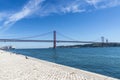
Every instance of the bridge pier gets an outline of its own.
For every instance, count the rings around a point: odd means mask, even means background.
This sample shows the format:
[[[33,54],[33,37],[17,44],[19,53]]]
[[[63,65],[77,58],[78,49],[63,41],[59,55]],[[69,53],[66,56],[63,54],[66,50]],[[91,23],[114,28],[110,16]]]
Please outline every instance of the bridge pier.
[[[56,47],[56,31],[53,31],[53,40],[54,38],[53,45],[54,50]]]

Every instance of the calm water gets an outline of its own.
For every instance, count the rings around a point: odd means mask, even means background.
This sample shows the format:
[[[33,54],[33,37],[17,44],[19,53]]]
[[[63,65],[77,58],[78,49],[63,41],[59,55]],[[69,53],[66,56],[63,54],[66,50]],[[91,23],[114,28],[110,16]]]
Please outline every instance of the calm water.
[[[20,49],[12,50],[12,52],[16,52],[16,53],[25,55],[33,57],[44,60],[57,63],[60,64],[61,64],[77,68],[93,72],[102,74],[104,75],[113,77],[118,78],[120,79],[120,47],[118,48],[59,48],[55,50],[53,49]]]

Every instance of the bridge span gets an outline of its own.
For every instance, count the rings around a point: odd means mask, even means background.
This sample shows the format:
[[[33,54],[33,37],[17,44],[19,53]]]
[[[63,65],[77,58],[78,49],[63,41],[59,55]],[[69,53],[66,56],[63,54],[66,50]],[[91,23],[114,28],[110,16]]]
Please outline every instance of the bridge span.
[[[53,42],[55,41],[53,40],[25,40],[13,39],[0,39],[0,42]],[[102,42],[98,42],[88,41],[69,41],[61,40],[57,40],[54,42],[59,43],[100,43]]]
[[[56,48],[56,43],[102,43],[100,44],[104,43],[102,39],[102,42],[88,41],[84,41],[70,40],[57,40],[56,37],[56,31],[53,31],[53,40],[34,40],[30,39],[32,40],[26,39],[0,39],[0,42],[44,42],[53,43],[53,48]],[[116,43],[120,44],[120,43],[116,42],[108,42],[111,43]]]

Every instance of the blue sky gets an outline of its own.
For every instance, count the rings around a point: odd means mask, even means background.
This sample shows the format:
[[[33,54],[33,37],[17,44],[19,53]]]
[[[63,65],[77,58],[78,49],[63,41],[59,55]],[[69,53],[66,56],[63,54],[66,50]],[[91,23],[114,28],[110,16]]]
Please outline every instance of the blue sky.
[[[116,41],[120,42],[119,34],[120,34],[120,8],[120,0],[18,0],[0,0],[0,38],[17,38],[27,36],[37,35],[55,30],[59,32],[76,40],[94,41],[100,41],[100,37],[103,36],[111,41]],[[8,45],[12,45],[19,48],[26,47],[47,47],[52,46],[52,43],[1,43],[1,46]],[[51,34],[35,39],[52,39],[52,33]],[[67,40],[66,38],[59,36],[56,37],[59,39]],[[65,45],[63,44],[57,44],[60,45]]]

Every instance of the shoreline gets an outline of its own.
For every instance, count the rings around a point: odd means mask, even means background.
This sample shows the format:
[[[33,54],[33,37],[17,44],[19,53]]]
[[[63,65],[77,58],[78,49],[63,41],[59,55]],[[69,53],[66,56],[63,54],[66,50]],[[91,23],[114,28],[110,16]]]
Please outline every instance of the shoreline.
[[[0,79],[3,80],[118,80],[118,79],[110,77],[95,73],[78,69],[71,67],[66,66],[59,64],[54,63],[42,60],[31,57],[26,57],[28,58],[27,60],[25,56],[20,54],[16,54],[14,53],[1,50],[0,51],[0,60],[1,58],[0,63],[1,63],[0,68]]]

